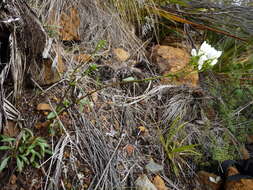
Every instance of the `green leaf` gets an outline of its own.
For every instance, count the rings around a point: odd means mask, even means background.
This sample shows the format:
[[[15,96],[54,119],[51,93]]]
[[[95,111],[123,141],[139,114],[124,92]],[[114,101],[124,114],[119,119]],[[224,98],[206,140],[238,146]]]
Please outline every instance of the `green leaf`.
[[[53,154],[52,150],[46,149],[45,152],[46,153],[50,155],[54,155]]]
[[[30,162],[33,163],[35,159],[35,154],[33,152],[32,155],[30,159]]]
[[[68,107],[70,105],[70,101],[66,99],[63,101],[63,105],[66,107]]]
[[[13,149],[9,146],[0,146],[0,150],[8,150]]]
[[[50,112],[47,117],[48,120],[50,120],[56,117],[57,115],[57,113],[55,112]]]
[[[16,139],[14,138],[9,137],[5,137],[0,141],[3,142],[9,142],[16,141]]]
[[[95,49],[95,53],[96,52],[101,49],[105,47],[106,45],[106,40],[100,40],[97,45]]]
[[[25,147],[24,146],[20,146],[18,149],[20,153],[23,153],[25,151]]]
[[[40,137],[37,137],[36,140],[37,142],[47,144],[45,145],[49,146],[46,141],[46,140]]]
[[[177,4],[185,7],[189,6],[185,1],[181,0],[168,0],[169,3]]]
[[[182,146],[174,149],[173,152],[175,152],[180,153],[178,152],[184,153],[188,153],[186,152],[190,153],[197,154],[200,154],[196,152],[195,149],[195,147],[198,145],[184,145],[186,146]]]
[[[20,157],[16,157],[17,165],[19,173],[20,172],[21,172],[24,166],[24,162],[23,161],[18,158]]]
[[[90,104],[90,100],[89,102],[88,98],[84,98],[80,100],[79,103],[79,111],[82,112],[84,108],[84,105],[89,105]]]
[[[34,136],[33,132],[29,129],[27,128],[22,129],[24,130],[25,134],[28,134],[28,136],[33,137]]]
[[[19,155],[22,160],[28,165],[29,163],[29,161],[26,156],[22,155]]]
[[[129,82],[137,80],[133,77],[129,77],[124,79],[123,78],[123,82]]]
[[[6,167],[10,158],[11,157],[7,157],[1,161],[0,168],[0,172]]]
[[[31,163],[32,162],[35,160],[35,156],[37,156],[40,160],[42,158],[40,154],[34,150],[31,150],[32,155],[33,159],[31,160],[30,158]],[[33,158],[33,156],[34,156],[34,157]]]
[[[89,67],[90,72],[91,71],[93,71],[97,70],[98,66],[97,64],[91,64]]]
[[[32,163],[35,168],[39,168],[41,166],[36,162],[34,162]]]
[[[37,145],[34,143],[32,144],[28,147],[29,152],[30,151],[33,150]]]
[[[44,143],[38,143],[38,145],[39,145],[41,149],[40,152],[43,158],[45,155],[45,145],[48,145]]]

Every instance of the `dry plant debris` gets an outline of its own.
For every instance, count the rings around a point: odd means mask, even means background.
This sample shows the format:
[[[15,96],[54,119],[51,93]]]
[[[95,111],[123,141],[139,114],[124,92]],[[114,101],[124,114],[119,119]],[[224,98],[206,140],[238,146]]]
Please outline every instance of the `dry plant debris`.
[[[206,116],[205,109],[207,96],[205,91],[199,88],[201,84],[198,73],[189,65],[190,55],[187,48],[174,47],[166,41],[166,46],[156,45],[151,47],[153,53],[150,59],[146,57],[146,48],[150,41],[142,42],[135,34],[130,26],[111,7],[112,1],[77,0],[70,3],[60,0],[53,1],[43,0],[34,4],[38,14],[45,24],[53,26],[48,32],[49,38],[54,38],[48,57],[38,61],[39,65],[38,72],[34,72],[36,88],[23,90],[23,96],[15,103],[22,114],[22,118],[7,123],[8,129],[3,133],[10,136],[17,136],[16,125],[27,127],[35,132],[36,136],[44,136],[53,148],[53,155],[40,162],[40,170],[29,167],[21,174],[9,175],[7,170],[0,174],[0,186],[9,183],[5,189],[46,189],[50,190],[67,189],[85,189],[92,190],[132,188],[136,185],[138,190],[147,190],[190,189],[193,183],[193,178],[197,166],[194,158],[180,157],[180,177],[176,177],[170,168],[169,162],[159,141],[159,136],[170,133],[171,123],[179,117],[182,123],[187,122],[184,128],[173,136],[173,145],[203,144],[202,152],[208,155],[212,141],[211,136],[217,137],[222,142],[221,136],[223,132],[217,119],[212,126],[209,120],[216,118]],[[201,181],[207,181],[218,186],[216,182],[217,176],[209,176]],[[94,51],[101,40],[107,41],[107,45],[99,48],[99,51]],[[168,77],[182,70],[188,74],[184,76]],[[41,9],[36,8],[41,3]],[[137,7],[142,7],[139,3]],[[6,90],[11,93],[11,89]]]

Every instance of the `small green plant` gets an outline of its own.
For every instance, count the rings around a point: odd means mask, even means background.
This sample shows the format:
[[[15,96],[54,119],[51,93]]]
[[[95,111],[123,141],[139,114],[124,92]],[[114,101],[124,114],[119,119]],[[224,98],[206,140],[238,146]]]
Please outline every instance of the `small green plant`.
[[[3,145],[0,146],[0,151],[5,151],[5,155],[3,159],[1,160],[0,165],[0,172],[7,167],[8,163],[12,161],[16,163],[17,169],[20,173],[24,169],[25,165],[30,165],[30,164],[35,167],[39,167],[39,160],[43,159],[44,158],[46,154],[52,154],[50,147],[44,139],[40,137],[36,137],[34,136],[32,131],[26,128],[24,128],[21,132],[17,139],[3,135],[0,136],[0,141]]]
[[[171,125],[168,132],[164,135],[160,135],[160,140],[171,165],[171,167],[176,175],[179,175],[179,168],[182,169],[181,164],[182,163],[186,163],[186,162],[183,157],[190,156],[200,156],[200,153],[197,152],[195,148],[195,147],[199,145],[185,145],[184,141],[186,140],[186,137],[180,139],[176,137],[178,137],[181,130],[182,131],[183,130],[186,124],[186,123],[179,124],[179,119],[175,119]]]

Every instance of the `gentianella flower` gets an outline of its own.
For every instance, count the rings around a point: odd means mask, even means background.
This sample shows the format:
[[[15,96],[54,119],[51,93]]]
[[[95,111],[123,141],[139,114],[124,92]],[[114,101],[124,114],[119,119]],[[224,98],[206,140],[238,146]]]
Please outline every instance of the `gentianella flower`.
[[[204,41],[202,45],[200,47],[198,51],[196,49],[192,49],[191,54],[192,56],[200,58],[198,60],[198,70],[201,70],[203,68],[204,64],[211,64],[209,65],[213,66],[218,62],[218,58],[221,56],[222,52],[223,51],[219,51],[214,48],[205,41]]]

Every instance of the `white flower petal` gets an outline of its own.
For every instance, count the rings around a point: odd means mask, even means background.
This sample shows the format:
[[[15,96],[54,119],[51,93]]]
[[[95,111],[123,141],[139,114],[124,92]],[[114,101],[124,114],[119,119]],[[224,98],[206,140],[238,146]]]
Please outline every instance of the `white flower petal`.
[[[206,55],[202,55],[199,59],[198,64],[199,64],[203,65],[205,61],[209,60],[208,59]]]
[[[199,56],[198,65],[198,69],[201,70],[206,62],[207,61],[211,61],[210,63],[212,66],[216,64],[218,62],[218,58],[222,55],[222,51],[219,51],[217,50],[205,41],[204,41],[200,47],[199,50],[193,49],[192,48],[191,55],[194,56]]]
[[[198,66],[198,70],[201,70],[203,65],[204,64],[199,64]]]
[[[205,41],[202,45],[201,44],[200,50],[206,54],[209,52],[212,47]]]
[[[214,59],[211,63],[212,66],[216,64],[218,61],[217,59]]]
[[[191,54],[193,56],[197,56],[197,52],[196,49],[192,49]]]
[[[222,54],[222,51],[217,51],[217,55],[216,55],[218,59]]]
[[[207,60],[209,59],[205,56],[207,55],[203,55],[199,58],[198,63],[198,69],[201,70],[203,66],[203,64],[204,64],[206,60]]]

